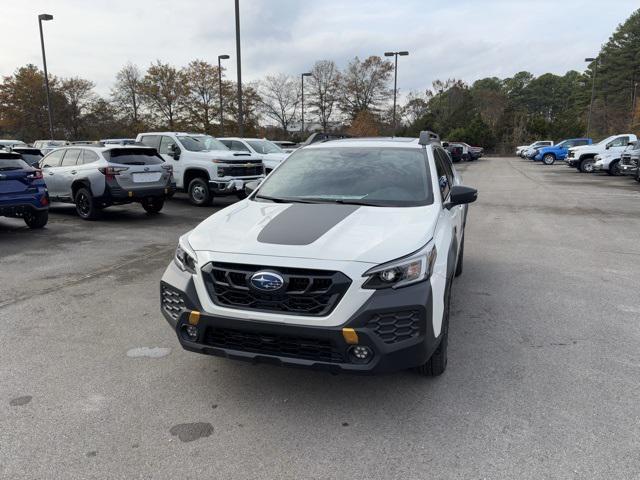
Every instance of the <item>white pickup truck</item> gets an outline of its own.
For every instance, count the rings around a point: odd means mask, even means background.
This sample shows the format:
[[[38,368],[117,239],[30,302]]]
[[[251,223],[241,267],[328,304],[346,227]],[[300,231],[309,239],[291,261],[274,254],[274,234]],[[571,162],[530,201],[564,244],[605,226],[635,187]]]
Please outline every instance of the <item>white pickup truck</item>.
[[[615,135],[606,138],[595,144],[570,148],[566,160],[568,166],[577,168],[580,172],[589,173],[595,171],[596,155],[605,156],[610,157],[623,152],[630,143],[637,141],[636,135],[627,133]]]
[[[248,153],[231,151],[217,139],[208,135],[171,132],[150,132],[138,134],[136,141],[155,148],[164,160],[172,167],[177,189],[185,191],[188,195],[191,203],[198,206],[209,205],[215,196],[234,194],[241,198],[245,198],[244,183],[264,178],[264,167],[260,158]]]

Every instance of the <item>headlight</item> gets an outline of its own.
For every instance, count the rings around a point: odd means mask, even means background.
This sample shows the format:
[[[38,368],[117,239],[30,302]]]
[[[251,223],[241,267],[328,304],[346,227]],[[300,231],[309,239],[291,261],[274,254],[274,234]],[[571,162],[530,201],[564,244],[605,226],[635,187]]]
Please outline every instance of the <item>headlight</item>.
[[[194,274],[196,273],[197,257],[195,253],[189,244],[185,236],[180,237],[178,245],[175,252],[174,261],[181,270]]]
[[[437,251],[435,245],[429,244],[418,253],[405,258],[393,261],[373,268],[364,273],[363,277],[369,277],[364,283],[362,288],[369,289],[399,288],[426,280],[431,276],[437,256]]]

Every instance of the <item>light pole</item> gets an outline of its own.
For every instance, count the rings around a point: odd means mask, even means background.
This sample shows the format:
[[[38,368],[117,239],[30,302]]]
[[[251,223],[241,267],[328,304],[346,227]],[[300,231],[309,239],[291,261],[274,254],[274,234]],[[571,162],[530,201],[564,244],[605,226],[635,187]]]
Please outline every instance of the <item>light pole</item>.
[[[385,52],[384,56],[388,57],[395,56],[394,75],[394,91],[393,114],[393,134],[394,136],[397,127],[396,120],[396,110],[397,88],[397,74],[398,56],[408,56],[410,52],[406,51],[402,51],[398,52]]]
[[[244,137],[243,113],[242,96],[242,86],[241,63],[240,27],[240,21],[239,0],[235,0],[235,12],[236,34],[236,46],[237,68],[237,79],[238,117],[239,136]]]
[[[47,107],[49,126],[50,135],[50,139],[53,140],[54,136],[53,131],[52,112],[51,108],[50,95],[47,66],[46,59],[42,25],[42,21],[48,21],[53,20],[53,16],[49,14],[39,14],[38,17],[40,36],[44,70],[46,93]]]
[[[313,74],[309,72],[306,72],[301,74],[301,132],[304,136],[304,78]]]
[[[591,98],[590,103],[588,116],[588,120],[586,136],[589,137],[592,111],[594,98],[595,88],[595,81],[597,72],[598,64],[598,60],[596,56],[596,58],[588,57],[590,58],[585,58],[585,62],[595,62],[594,71],[593,73],[592,84]]]
[[[223,101],[222,78],[221,60],[225,59],[225,60],[230,58],[229,55],[218,55],[218,61],[219,93],[219,106],[220,114],[219,112],[220,118],[220,137],[224,137]]]

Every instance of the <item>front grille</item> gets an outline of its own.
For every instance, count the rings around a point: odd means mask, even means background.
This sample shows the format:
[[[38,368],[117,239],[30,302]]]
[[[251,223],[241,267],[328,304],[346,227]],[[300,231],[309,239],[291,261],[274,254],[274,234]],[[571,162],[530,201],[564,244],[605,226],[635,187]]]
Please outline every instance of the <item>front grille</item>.
[[[186,307],[182,294],[178,291],[162,283],[161,288],[161,303],[162,307],[167,313],[170,316],[176,321],[182,312]]]
[[[637,166],[638,160],[637,158],[632,158],[631,155],[623,155],[620,162],[622,165]]]
[[[218,263],[211,262],[202,268],[203,277],[212,300],[215,304],[226,307],[296,315],[317,316],[328,315],[336,306],[350,285],[352,280],[340,272],[291,268],[276,268],[253,265]],[[267,271],[279,273],[284,278],[284,286],[277,292],[262,292],[250,285],[250,276],[259,271]]]
[[[240,330],[220,328],[209,328],[206,333],[204,341],[207,345],[234,350],[285,357],[299,358],[303,359],[337,363],[344,362],[344,356],[329,340],[262,333],[253,331],[249,332]]]
[[[394,343],[412,338],[418,336],[420,332],[420,316],[417,310],[374,314],[366,325],[386,343]]]
[[[573,158],[575,156],[575,152],[571,151],[569,151],[568,154],[568,158]]]
[[[218,171],[219,176],[229,176],[233,177],[250,176],[257,176],[263,174],[263,165],[254,165],[256,166],[244,167],[242,166],[224,167],[219,168]]]

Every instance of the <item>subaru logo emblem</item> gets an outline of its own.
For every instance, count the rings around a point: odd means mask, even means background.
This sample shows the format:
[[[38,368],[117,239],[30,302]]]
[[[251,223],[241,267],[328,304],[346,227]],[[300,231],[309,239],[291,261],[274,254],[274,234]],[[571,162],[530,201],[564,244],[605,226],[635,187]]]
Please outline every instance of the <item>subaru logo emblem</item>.
[[[281,289],[284,285],[284,280],[282,276],[276,273],[264,271],[259,271],[252,275],[250,279],[250,284],[258,290],[270,292],[276,291]]]

